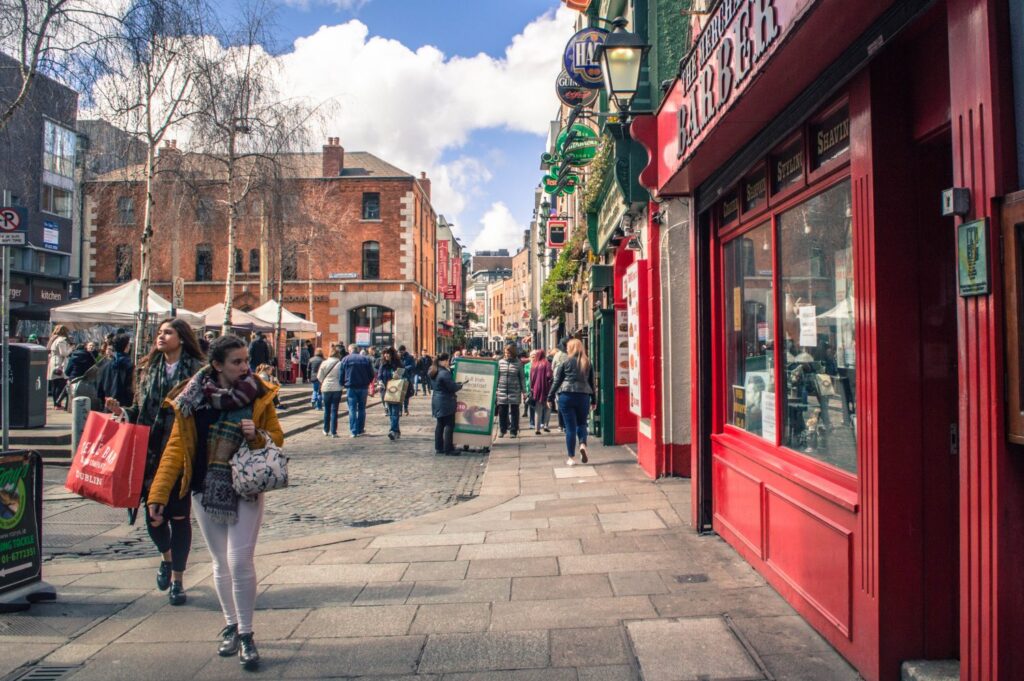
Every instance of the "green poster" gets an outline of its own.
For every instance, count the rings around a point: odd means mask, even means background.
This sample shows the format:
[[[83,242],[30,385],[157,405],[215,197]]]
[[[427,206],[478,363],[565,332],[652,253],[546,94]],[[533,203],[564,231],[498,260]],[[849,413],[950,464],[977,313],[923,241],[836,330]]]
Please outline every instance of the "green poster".
[[[988,252],[987,233],[987,218],[961,224],[957,229],[958,237],[958,283],[960,296],[970,296],[985,295],[989,293],[989,275],[987,261]]]
[[[457,409],[455,419],[455,432],[490,436],[493,430],[498,369],[496,361],[467,358],[457,358],[453,367],[453,374],[456,381],[466,383],[457,394]]]
[[[35,459],[24,453],[0,455],[0,593],[19,587],[41,578],[41,553],[39,523],[37,512],[37,495],[41,492]]]

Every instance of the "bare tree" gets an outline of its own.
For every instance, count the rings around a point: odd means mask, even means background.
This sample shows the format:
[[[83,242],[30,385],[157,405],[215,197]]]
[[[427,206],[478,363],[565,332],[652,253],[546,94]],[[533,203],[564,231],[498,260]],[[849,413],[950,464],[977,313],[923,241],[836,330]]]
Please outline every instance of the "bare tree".
[[[194,95],[195,114],[192,127],[193,149],[202,153],[209,163],[215,180],[223,189],[220,200],[226,208],[228,220],[224,332],[228,332],[235,283],[234,260],[239,206],[268,179],[280,175],[276,167],[285,152],[303,147],[307,139],[307,126],[315,116],[315,110],[300,101],[285,101],[276,88],[277,64],[265,50],[267,15],[257,8],[245,16],[237,32],[222,37],[221,42],[226,47],[206,41],[195,80]]]
[[[99,81],[94,91],[94,99],[111,122],[142,140],[147,151],[144,168],[145,200],[140,248],[139,318],[136,325],[136,347],[146,347],[149,290],[151,279],[151,249],[154,230],[155,183],[158,172],[158,148],[170,130],[186,121],[191,113],[191,94],[198,62],[191,57],[202,41],[203,20],[208,14],[203,0],[135,0],[121,23],[122,31],[109,74]]]
[[[0,93],[0,131],[6,127],[18,109],[26,103],[35,80],[41,73],[83,92],[104,69],[106,51],[117,36],[122,17],[110,10],[111,3],[100,0],[0,0],[0,51],[10,53],[17,64],[11,68],[17,71],[15,78],[6,77],[1,80],[11,85]]]

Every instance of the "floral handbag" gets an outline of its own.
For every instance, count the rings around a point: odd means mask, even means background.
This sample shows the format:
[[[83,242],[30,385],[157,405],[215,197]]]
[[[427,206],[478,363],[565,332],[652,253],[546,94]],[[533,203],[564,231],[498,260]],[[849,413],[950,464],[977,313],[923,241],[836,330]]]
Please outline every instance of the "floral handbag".
[[[244,497],[252,497],[260,493],[281,489],[288,486],[288,458],[279,447],[275,444],[267,433],[261,431],[266,443],[263,448],[253,449],[244,441],[231,460],[232,478],[232,485],[236,493]]]

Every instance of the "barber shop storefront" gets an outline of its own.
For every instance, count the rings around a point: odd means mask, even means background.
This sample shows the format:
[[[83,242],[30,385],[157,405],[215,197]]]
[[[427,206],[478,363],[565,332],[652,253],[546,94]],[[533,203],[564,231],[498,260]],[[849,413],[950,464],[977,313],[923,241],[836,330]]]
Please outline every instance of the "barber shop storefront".
[[[902,661],[959,659],[962,680],[1024,679],[1024,451],[1007,435],[1006,388],[1017,380],[1006,370],[1002,227],[1003,198],[1017,187],[1006,0],[724,0],[713,9],[658,113],[634,121],[632,134],[651,151],[652,161],[640,179],[659,198],[691,196],[692,305],[694,522],[721,535],[869,680],[899,679]],[[1017,263],[1021,249],[1005,255]]]

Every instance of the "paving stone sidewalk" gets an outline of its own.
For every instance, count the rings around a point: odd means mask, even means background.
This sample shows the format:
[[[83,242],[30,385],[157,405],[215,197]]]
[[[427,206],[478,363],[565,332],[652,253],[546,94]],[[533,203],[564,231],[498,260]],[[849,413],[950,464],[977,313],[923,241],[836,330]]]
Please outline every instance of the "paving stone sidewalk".
[[[81,681],[224,679],[238,678],[305,679],[350,678],[450,681],[652,681],[773,679],[819,681],[851,681],[859,677],[732,549],[715,536],[697,536],[688,525],[690,489],[686,480],[648,481],[626,449],[591,446],[591,465],[567,468],[559,438],[528,435],[520,440],[502,440],[493,448],[478,498],[409,521],[301,538],[260,542],[257,562],[260,584],[255,634],[265,661],[258,675],[242,672],[236,660],[217,658],[215,636],[222,625],[207,563],[195,562],[187,574],[190,602],[173,609],[153,587],[154,559],[84,562],[48,566],[45,577],[60,588],[59,602],[35,606],[26,614],[0,616],[0,674],[42,666],[68,665],[66,678]]]
[[[261,538],[265,540],[299,537],[352,526],[384,524],[419,516],[470,499],[478,493],[486,463],[486,456],[436,457],[433,452],[434,420],[429,417],[429,398],[416,397],[411,405],[411,416],[402,418],[403,437],[395,443],[387,438],[388,420],[380,405],[371,405],[367,421],[367,436],[352,440],[347,437],[347,415],[341,416],[340,439],[325,438],[317,422],[323,412],[308,411],[286,416],[283,422],[295,430],[311,422],[315,427],[287,438],[286,448],[291,459],[289,488],[268,496]],[[128,526],[125,511],[111,509],[67,493],[62,484],[67,468],[48,467],[45,474],[43,550],[47,560],[66,560],[149,557],[154,550],[143,525]],[[194,547],[202,548],[202,535],[195,528]]]

